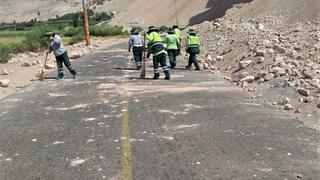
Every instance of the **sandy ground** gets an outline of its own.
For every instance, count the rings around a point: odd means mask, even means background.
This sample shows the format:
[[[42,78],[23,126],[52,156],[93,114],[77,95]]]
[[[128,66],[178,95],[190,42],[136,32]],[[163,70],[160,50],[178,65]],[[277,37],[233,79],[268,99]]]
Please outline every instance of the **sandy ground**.
[[[14,55],[12,59],[6,64],[0,64],[0,70],[4,68],[8,70],[9,74],[7,75],[0,75],[0,79],[6,79],[10,80],[10,85],[6,88],[0,87],[0,99],[9,95],[15,92],[19,91],[19,89],[27,87],[32,81],[39,80],[36,76],[42,68],[45,59],[45,55],[44,51],[39,53],[26,53]],[[98,51],[99,49],[108,47],[119,42],[119,39],[93,39],[89,48],[85,48],[85,43],[83,42],[70,46],[66,47],[70,57],[72,54],[79,53],[83,55],[91,52]],[[53,54],[50,54],[47,64],[50,64],[56,67],[55,59]],[[30,63],[39,61],[39,64],[35,63],[29,67],[24,67],[21,65],[24,60],[28,60]],[[46,70],[47,73],[54,71],[57,69]],[[71,59],[71,62],[77,60],[75,59]],[[66,76],[68,72],[65,68],[65,70]]]

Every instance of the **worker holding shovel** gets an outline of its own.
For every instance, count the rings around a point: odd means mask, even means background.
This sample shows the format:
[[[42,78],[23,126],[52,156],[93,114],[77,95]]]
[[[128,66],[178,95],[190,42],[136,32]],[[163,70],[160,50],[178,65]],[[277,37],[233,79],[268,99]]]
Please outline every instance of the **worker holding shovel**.
[[[49,49],[49,53],[53,52],[53,53],[55,56],[57,64],[58,72],[57,80],[64,78],[63,65],[64,64],[73,76],[74,80],[76,77],[76,75],[77,73],[71,64],[66,50],[62,42],[61,37],[57,35],[53,32],[46,32],[45,35],[46,38],[47,36],[47,40],[50,48]]]

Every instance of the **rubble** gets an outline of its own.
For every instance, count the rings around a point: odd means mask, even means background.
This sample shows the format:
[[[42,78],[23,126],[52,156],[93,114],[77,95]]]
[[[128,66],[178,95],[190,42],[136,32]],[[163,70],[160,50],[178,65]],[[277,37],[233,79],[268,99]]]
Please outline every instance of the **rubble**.
[[[201,40],[203,42],[202,53],[206,55],[202,62],[208,69],[214,73],[221,72],[223,77],[228,77],[232,82],[235,81],[237,86],[250,89],[251,86],[267,88],[281,88],[296,89],[296,97],[292,97],[296,102],[301,94],[304,98],[302,100],[303,105],[314,104],[318,102],[319,98],[313,98],[320,94],[320,31],[320,20],[315,20],[300,22],[293,24],[283,23],[287,21],[286,16],[277,16],[271,14],[267,15],[254,17],[245,17],[225,16],[219,20],[219,26],[209,23],[205,23],[193,26],[197,30]],[[205,59],[210,56],[214,60]],[[215,69],[210,69],[212,65]],[[251,83],[249,88],[247,83]],[[293,101],[292,105],[296,105]]]

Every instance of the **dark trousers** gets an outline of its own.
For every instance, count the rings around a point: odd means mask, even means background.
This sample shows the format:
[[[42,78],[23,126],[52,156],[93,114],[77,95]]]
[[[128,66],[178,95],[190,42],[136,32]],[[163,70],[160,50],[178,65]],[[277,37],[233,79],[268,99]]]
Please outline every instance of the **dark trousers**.
[[[188,68],[191,68],[192,64],[194,64],[196,68],[196,70],[200,70],[200,67],[196,58],[197,54],[191,53],[189,53],[189,57]]]
[[[159,78],[160,73],[159,68],[159,63],[163,69],[164,73],[166,77],[166,78],[170,78],[170,76],[168,68],[166,64],[166,54],[164,53],[162,53],[156,56],[153,56],[153,60],[154,72],[155,77],[153,78]]]
[[[58,71],[58,75],[59,77],[63,77],[64,75],[63,68],[63,64],[64,64],[73,76],[74,74],[75,76],[76,72],[72,65],[71,64],[71,63],[67,54],[67,52],[65,52],[65,53],[59,56],[56,56],[56,59]]]
[[[175,68],[176,64],[176,58],[178,54],[178,50],[176,49],[169,49],[167,50],[168,54],[169,60],[171,67],[171,68]]]
[[[138,70],[141,69],[142,65],[143,49],[143,47],[133,47],[133,54],[136,65],[136,67]]]

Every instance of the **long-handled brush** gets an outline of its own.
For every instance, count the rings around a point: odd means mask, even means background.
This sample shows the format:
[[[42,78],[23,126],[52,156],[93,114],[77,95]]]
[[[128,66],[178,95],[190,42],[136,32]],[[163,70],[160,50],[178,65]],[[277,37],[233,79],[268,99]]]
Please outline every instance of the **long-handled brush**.
[[[140,78],[145,78],[146,76],[146,67],[145,63],[146,59],[146,48],[145,50],[146,42],[146,34],[144,34],[144,38],[143,53],[143,64],[140,76]]]
[[[44,64],[40,73],[39,77],[39,81],[44,81],[45,77],[45,68],[48,58],[48,54],[50,53],[46,52],[46,57],[44,63]]]

